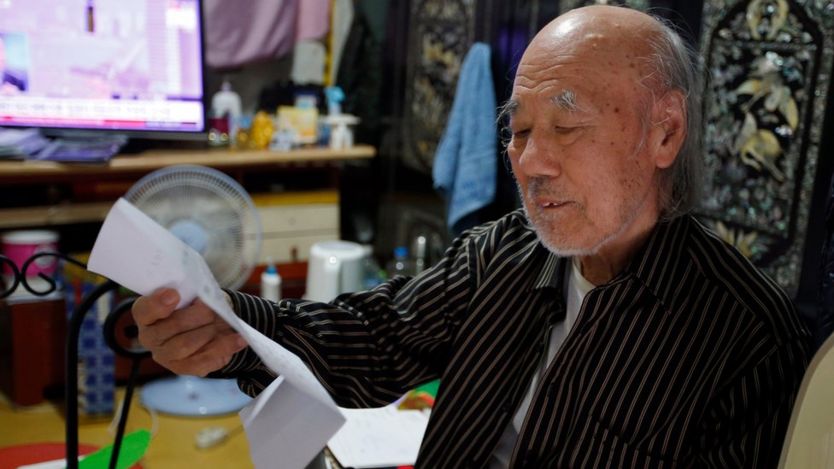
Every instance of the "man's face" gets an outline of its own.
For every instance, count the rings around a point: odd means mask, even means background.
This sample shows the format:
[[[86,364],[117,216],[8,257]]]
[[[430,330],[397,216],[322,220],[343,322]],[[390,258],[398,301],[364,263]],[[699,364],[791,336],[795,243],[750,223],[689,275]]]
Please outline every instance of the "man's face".
[[[657,187],[656,168],[646,150],[646,136],[650,119],[646,88],[641,84],[638,60],[628,54],[602,52],[587,45],[583,47],[555,47],[546,41],[543,48],[535,40],[525,53],[517,72],[513,89],[510,125],[513,134],[508,146],[508,153],[526,211],[544,244],[560,255],[591,255],[628,230],[636,219],[649,211],[656,218]]]

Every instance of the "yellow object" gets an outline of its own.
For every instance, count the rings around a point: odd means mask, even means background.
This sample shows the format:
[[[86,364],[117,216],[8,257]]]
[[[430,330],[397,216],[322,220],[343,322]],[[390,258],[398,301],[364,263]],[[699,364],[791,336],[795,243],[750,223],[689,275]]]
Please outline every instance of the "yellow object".
[[[235,148],[244,150],[250,148],[250,134],[249,129],[243,128],[242,127],[238,129],[235,139]]]
[[[270,141],[275,130],[275,127],[272,119],[265,111],[259,111],[254,117],[250,131],[250,148],[253,149],[262,150],[268,148]]]
[[[258,207],[281,205],[316,204],[339,204],[339,193],[335,190],[317,190],[315,191],[287,192],[277,193],[259,193],[251,194],[254,204]]]
[[[325,41],[324,40],[325,49],[324,72],[323,76],[324,80],[323,87],[333,86],[333,76],[335,75],[332,70],[333,66],[333,60],[334,38],[333,31],[335,22],[334,17],[335,6],[336,0],[329,0],[329,26]]]
[[[296,142],[300,144],[308,144],[315,143],[317,139],[318,113],[318,109],[314,108],[300,108],[292,106],[280,106],[278,109],[278,123],[279,129],[290,129],[296,134]]]
[[[62,262],[63,279],[66,283],[71,285],[76,284],[87,283],[93,285],[99,285],[104,283],[107,279],[69,262]],[[90,253],[88,252],[84,252],[82,253],[74,253],[70,254],[70,257],[81,262],[86,264],[88,261]]]

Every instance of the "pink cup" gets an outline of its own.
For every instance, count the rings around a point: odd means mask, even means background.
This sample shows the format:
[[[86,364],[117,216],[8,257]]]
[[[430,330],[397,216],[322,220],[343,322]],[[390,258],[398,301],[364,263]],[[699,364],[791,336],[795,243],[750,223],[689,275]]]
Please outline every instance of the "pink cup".
[[[16,264],[20,271],[25,261],[33,255],[45,251],[57,251],[58,235],[55,231],[41,230],[20,230],[5,233],[2,237],[2,253]],[[49,276],[54,275],[57,265],[57,258],[53,256],[43,256],[32,263],[26,272],[28,277],[35,277],[40,273]],[[6,267],[3,273],[10,274]]]

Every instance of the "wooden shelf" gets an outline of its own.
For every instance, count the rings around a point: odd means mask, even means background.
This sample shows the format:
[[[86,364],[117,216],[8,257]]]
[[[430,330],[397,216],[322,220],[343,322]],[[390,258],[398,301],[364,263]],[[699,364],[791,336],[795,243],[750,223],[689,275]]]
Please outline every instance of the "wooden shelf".
[[[92,202],[90,203],[69,203],[50,206],[41,206],[0,209],[0,229],[40,226],[46,227],[72,223],[97,222],[102,221],[112,206],[113,202]]]
[[[146,173],[167,166],[183,164],[203,165],[221,169],[249,168],[314,163],[331,163],[350,160],[372,159],[376,153],[373,147],[365,145],[358,145],[351,148],[342,150],[332,150],[325,148],[305,148],[285,152],[263,151],[234,151],[226,149],[182,150],[152,150],[134,155],[118,155],[106,164],[73,164],[43,161],[0,161],[0,182],[16,182],[35,179],[45,180],[68,179],[77,176],[85,176]]]

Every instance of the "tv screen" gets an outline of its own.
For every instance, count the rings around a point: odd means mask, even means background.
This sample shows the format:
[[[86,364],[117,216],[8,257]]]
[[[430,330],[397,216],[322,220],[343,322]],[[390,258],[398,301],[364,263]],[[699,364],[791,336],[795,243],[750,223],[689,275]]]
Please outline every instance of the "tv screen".
[[[203,61],[200,3],[195,0],[0,0],[0,125],[66,129],[116,130],[131,133],[176,134],[205,132]]]

